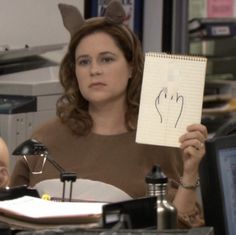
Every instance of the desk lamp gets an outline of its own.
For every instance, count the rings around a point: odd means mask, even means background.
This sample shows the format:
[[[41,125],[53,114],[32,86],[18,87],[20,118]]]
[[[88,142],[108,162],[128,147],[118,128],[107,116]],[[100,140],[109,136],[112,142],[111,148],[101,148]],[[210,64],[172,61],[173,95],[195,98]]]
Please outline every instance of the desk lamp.
[[[70,190],[69,201],[71,201],[72,197],[72,190],[73,182],[75,182],[77,178],[76,173],[72,172],[68,172],[62,167],[51,157],[50,157],[49,153],[47,149],[43,144],[38,141],[34,139],[28,139],[17,147],[13,152],[12,155],[29,156],[40,156],[45,158],[59,171],[60,175],[60,179],[63,184],[62,201],[65,201],[65,187],[66,181],[70,181]]]

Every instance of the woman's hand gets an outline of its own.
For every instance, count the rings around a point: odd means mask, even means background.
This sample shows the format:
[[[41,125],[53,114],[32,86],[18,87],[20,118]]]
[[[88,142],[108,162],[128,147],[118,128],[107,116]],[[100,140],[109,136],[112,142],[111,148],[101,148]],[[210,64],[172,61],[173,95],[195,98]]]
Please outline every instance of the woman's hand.
[[[201,160],[205,154],[205,143],[204,143],[208,136],[207,129],[204,125],[200,124],[193,124],[187,127],[187,133],[181,136],[179,140],[181,144],[180,148],[182,149],[183,153],[183,162],[184,166],[183,173],[183,180],[186,179],[186,181],[191,181],[195,179],[193,178],[196,178],[198,174],[198,168]]]
[[[173,201],[174,206],[177,208],[179,216],[187,223],[191,226],[201,226],[204,224],[201,216],[201,212],[196,205],[197,200],[197,190],[196,190],[198,183],[198,174],[199,166],[200,162],[205,154],[205,145],[204,143],[207,138],[208,133],[206,127],[200,124],[194,124],[187,127],[187,133],[181,136],[179,140],[181,144],[181,148],[183,152],[183,175],[180,181],[180,185]]]

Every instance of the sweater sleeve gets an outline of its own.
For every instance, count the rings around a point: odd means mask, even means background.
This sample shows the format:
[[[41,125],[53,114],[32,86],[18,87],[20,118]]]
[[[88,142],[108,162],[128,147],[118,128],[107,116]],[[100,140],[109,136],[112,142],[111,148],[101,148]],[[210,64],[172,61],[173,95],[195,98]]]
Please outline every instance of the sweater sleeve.
[[[178,212],[178,222],[179,226],[177,227],[184,228],[199,227],[204,226],[204,218],[203,220],[202,210],[199,203],[196,202],[196,204],[193,210],[188,213],[183,214],[183,213]]]
[[[194,208],[187,213],[184,213],[184,214],[178,211],[177,210],[178,219],[177,223],[178,228],[186,228],[199,227],[204,226],[205,222],[204,224],[203,212],[202,208],[199,202],[197,201],[196,200]],[[176,193],[178,189],[178,184],[171,180],[169,181],[168,187],[167,200],[171,202],[173,201]]]

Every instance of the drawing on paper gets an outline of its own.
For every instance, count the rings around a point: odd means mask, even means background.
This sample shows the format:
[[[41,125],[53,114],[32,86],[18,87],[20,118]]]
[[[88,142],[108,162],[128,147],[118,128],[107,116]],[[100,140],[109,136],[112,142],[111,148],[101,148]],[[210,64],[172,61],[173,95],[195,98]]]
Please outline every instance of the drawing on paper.
[[[167,87],[163,87],[158,94],[158,95],[155,100],[155,107],[159,116],[160,120],[160,123],[163,123],[165,118],[167,118],[168,113],[165,112],[165,106],[168,105],[168,109],[170,109],[174,107],[173,105],[179,105],[179,109],[178,109],[176,121],[174,127],[176,128],[182,115],[183,111],[184,101],[184,97],[177,92],[171,93],[173,94],[168,94],[168,89]]]

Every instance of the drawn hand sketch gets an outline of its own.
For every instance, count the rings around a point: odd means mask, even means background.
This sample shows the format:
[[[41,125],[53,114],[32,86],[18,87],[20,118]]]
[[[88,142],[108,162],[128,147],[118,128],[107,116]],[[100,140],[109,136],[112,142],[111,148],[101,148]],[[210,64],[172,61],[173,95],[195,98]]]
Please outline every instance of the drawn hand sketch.
[[[197,57],[191,56],[160,53],[145,53],[145,60],[139,113],[136,138],[136,143],[175,147],[180,147],[179,137],[186,133],[186,128],[193,123],[200,123],[201,119],[206,69],[207,61],[205,57]]]
[[[160,118],[160,123],[163,123],[165,118],[167,118],[168,112],[165,112],[166,108],[165,106],[168,105],[168,109],[166,110],[173,108],[173,105],[179,105],[178,111],[180,111],[175,115],[177,115],[176,120],[174,127],[176,128],[183,112],[184,101],[184,97],[177,92],[175,92],[171,94],[171,92],[168,92],[168,88],[167,87],[163,87],[158,94],[155,100],[155,106],[158,114]]]

